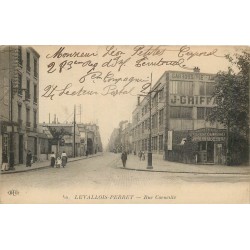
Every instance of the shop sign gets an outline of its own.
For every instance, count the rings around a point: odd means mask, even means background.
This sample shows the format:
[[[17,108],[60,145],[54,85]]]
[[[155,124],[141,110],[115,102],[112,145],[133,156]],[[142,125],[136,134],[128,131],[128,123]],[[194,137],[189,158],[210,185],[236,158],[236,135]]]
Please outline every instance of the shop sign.
[[[172,150],[172,146],[173,136],[173,131],[168,131],[168,141],[167,142],[168,150]]]
[[[191,132],[192,136],[192,141],[208,141],[221,142],[225,141],[226,137],[226,130],[221,129],[207,128],[203,128]]]
[[[175,95],[171,94],[170,97],[170,105],[187,106],[214,106],[216,105],[215,98],[210,96],[183,96]]]
[[[214,81],[214,75],[202,74],[187,73],[179,72],[174,72],[170,73],[170,80],[191,80],[208,81]]]

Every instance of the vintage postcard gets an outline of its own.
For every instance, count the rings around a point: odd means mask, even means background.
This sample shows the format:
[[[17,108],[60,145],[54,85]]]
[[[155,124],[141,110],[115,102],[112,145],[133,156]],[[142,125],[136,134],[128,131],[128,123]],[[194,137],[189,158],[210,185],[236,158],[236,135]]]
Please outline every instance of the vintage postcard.
[[[0,203],[97,203],[101,204],[112,203],[154,203],[250,203],[249,129],[249,96],[250,50],[248,46],[146,46],[142,45],[124,46],[69,46],[65,45],[51,46],[31,46],[1,45],[0,50],[0,150]]]

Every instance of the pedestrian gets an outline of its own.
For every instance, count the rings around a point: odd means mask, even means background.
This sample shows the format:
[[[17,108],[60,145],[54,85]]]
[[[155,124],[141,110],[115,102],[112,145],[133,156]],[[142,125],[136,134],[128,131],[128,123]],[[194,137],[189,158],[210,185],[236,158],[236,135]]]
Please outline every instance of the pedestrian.
[[[61,153],[62,167],[64,168],[66,166],[67,160],[67,155],[64,150],[62,154]]]
[[[3,152],[2,157],[2,164],[1,171],[8,171],[9,170],[8,165],[8,157],[6,152]]]
[[[50,154],[51,163],[51,167],[55,167],[55,165],[56,157],[54,152],[52,152],[51,156]]]
[[[127,155],[128,154],[124,151],[121,156],[121,160],[122,160],[123,167],[126,167]]]
[[[32,163],[32,154],[30,150],[28,150],[28,152],[26,156],[26,167],[31,167]]]
[[[142,155],[142,151],[140,150],[138,154],[140,160],[141,162]]]
[[[58,157],[56,163],[56,167],[59,168],[61,167],[62,161],[60,157]]]
[[[142,155],[142,159],[144,162],[145,158],[145,154],[143,150]]]
[[[86,151],[86,156],[87,158],[89,153],[87,149]]]

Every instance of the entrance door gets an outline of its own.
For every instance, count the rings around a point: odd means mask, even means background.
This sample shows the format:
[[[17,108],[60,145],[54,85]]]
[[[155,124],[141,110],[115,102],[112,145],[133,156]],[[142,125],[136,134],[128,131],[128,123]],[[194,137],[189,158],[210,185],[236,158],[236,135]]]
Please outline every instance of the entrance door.
[[[207,144],[207,162],[212,163],[214,163],[214,142],[208,141]]]
[[[23,135],[19,135],[19,164],[23,164],[23,150],[24,152],[23,147]]]

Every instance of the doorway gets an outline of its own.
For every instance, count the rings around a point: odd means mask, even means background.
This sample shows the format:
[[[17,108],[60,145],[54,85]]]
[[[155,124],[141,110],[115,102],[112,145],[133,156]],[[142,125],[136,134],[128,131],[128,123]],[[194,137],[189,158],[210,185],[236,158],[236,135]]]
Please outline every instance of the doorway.
[[[19,135],[19,164],[23,164],[23,135]]]

